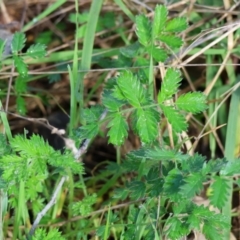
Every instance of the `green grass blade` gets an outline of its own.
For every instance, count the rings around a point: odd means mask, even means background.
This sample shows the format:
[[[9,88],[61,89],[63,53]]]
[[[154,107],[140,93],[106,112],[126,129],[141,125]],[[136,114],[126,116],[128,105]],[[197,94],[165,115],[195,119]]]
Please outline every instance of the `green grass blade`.
[[[56,2],[49,6],[49,7],[36,17],[31,20],[33,21],[31,21],[22,28],[22,32],[24,32],[31,28],[33,25],[46,17],[58,8],[66,2],[68,1],[66,0],[57,0]]]
[[[237,128],[237,124],[239,112],[240,96],[240,88],[239,88],[234,92],[233,92],[230,105],[228,121],[226,138],[225,149],[225,157],[226,157],[228,161],[233,161],[235,156],[234,157],[234,152],[236,144],[237,132],[238,134]],[[230,226],[231,226],[231,217],[232,201],[233,181],[234,180],[230,179],[228,180],[229,194],[227,201],[225,205],[222,209],[222,213],[227,219]],[[230,239],[230,229],[225,229],[224,232],[224,239]],[[240,79],[238,79],[239,83]]]
[[[134,22],[135,22],[135,17],[130,11],[127,6],[126,6],[122,0],[114,0],[115,2],[127,16]]]
[[[93,49],[95,33],[97,24],[99,17],[100,11],[102,6],[103,0],[93,0],[91,5],[88,22],[87,21],[87,26],[83,44],[82,57],[81,65],[80,66],[80,70],[89,70],[91,66]],[[76,83],[76,90],[78,91],[76,97],[80,105],[80,119],[81,117],[81,108],[83,108],[84,102],[83,98],[83,94],[84,84],[83,86],[84,73],[81,73]],[[82,122],[81,118],[80,121]]]

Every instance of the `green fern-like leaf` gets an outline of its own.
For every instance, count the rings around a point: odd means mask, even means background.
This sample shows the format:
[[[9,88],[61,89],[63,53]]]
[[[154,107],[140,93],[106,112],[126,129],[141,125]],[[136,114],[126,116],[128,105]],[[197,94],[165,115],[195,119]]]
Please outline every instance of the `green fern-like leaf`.
[[[145,101],[146,97],[145,97],[146,92],[142,85],[141,85],[140,81],[138,81],[137,77],[133,75],[133,73],[129,71],[124,71],[117,79],[117,84],[122,93],[122,94],[129,103],[136,108],[141,106],[141,104]]]
[[[16,67],[19,74],[24,77],[27,76],[28,72],[28,68],[26,64],[24,63],[23,59],[17,56],[13,56],[14,62],[15,67]]]
[[[133,113],[132,120],[132,124],[134,129],[140,137],[142,142],[145,143],[150,143],[155,140],[156,137],[158,133],[158,128],[157,128],[160,117],[159,118],[159,113],[153,108],[138,108],[140,109],[136,109]]]
[[[171,98],[173,94],[176,94],[178,90],[178,88],[182,79],[181,80],[181,75],[180,71],[172,68],[169,68],[167,71],[162,84],[161,90],[158,95],[158,102],[161,103]]]
[[[52,240],[56,239],[61,240],[65,240],[65,238],[61,236],[61,232],[58,231],[58,229],[52,229],[47,232],[46,229],[38,228],[35,233],[33,237],[32,236],[32,240]]]
[[[155,7],[154,20],[153,18],[152,29],[152,39],[155,39],[163,30],[165,26],[165,24],[167,20],[168,11],[166,7],[163,5],[158,5]]]
[[[138,37],[139,41],[142,45],[146,47],[147,46],[151,43],[151,25],[149,20],[146,16],[142,15],[140,15],[136,17],[136,33]]]
[[[177,110],[170,106],[165,106],[161,105],[163,112],[170,124],[171,124],[174,131],[179,132],[186,131],[186,130],[188,126],[185,119],[183,115],[178,112]]]
[[[181,38],[176,36],[168,35],[161,34],[161,35],[157,38],[161,41],[166,44],[171,48],[180,48],[182,46],[183,42]]]
[[[215,175],[213,184],[211,184],[210,188],[212,189],[211,194],[209,198],[212,205],[220,209],[221,208],[223,207],[227,200],[227,198],[229,195],[230,194],[228,184],[228,180],[223,178],[219,176],[216,176]]]
[[[44,44],[38,43],[34,45],[31,45],[28,49],[26,55],[27,53],[27,56],[34,58],[40,58],[45,56],[46,54],[46,46]]]
[[[72,208],[73,210],[74,215],[79,215],[84,216],[88,214],[92,211],[92,205],[96,203],[97,199],[97,194],[93,193],[95,194],[89,195],[87,196],[80,201],[73,204]]]
[[[26,38],[25,39],[25,34],[21,32],[16,32],[13,37],[12,43],[11,46],[12,53],[16,55],[18,52],[22,50],[25,44]]]
[[[147,50],[149,54],[153,57],[155,61],[160,62],[164,62],[167,58],[167,54],[165,50],[156,46],[153,45],[149,47],[148,46]]]
[[[128,125],[125,119],[121,114],[122,113],[115,113],[113,116],[112,120],[109,123],[107,127],[110,128],[107,135],[109,136],[109,142],[115,145],[121,145],[125,142],[124,141],[128,135]]]
[[[13,138],[10,143],[11,143],[11,146],[14,151],[20,153],[20,155],[36,157],[36,158],[40,158],[44,159],[46,155],[47,156],[48,156],[54,152],[53,148],[48,145],[44,140],[43,138],[38,135],[34,135],[36,134],[32,135],[30,139],[26,139],[24,136],[18,135]]]
[[[167,23],[165,29],[166,32],[180,32],[184,31],[187,27],[188,25],[186,19],[187,18],[180,17],[172,19],[168,22]]]
[[[56,172],[58,172],[62,175],[66,175],[69,170],[74,174],[83,174],[83,165],[75,160],[74,156],[73,156],[72,152],[68,151],[65,151],[62,155],[60,151],[55,151],[50,155],[48,156],[47,161],[48,164],[56,168]]]
[[[206,101],[206,97],[203,93],[199,92],[190,92],[183,95],[182,95],[177,99],[176,104],[177,107],[182,110],[193,113],[198,113],[203,111],[207,108]]]

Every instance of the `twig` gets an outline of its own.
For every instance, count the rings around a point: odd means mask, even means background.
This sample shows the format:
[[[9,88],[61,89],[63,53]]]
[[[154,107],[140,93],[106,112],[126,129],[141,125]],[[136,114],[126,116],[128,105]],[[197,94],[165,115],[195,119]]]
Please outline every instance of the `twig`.
[[[56,199],[59,192],[66,179],[66,178],[67,177],[63,176],[60,181],[51,198],[51,199],[45,207],[44,207],[42,211],[38,213],[37,217],[34,222],[31,228],[29,233],[29,237],[31,237],[34,233],[36,228],[40,222],[42,218],[52,206],[56,203]]]

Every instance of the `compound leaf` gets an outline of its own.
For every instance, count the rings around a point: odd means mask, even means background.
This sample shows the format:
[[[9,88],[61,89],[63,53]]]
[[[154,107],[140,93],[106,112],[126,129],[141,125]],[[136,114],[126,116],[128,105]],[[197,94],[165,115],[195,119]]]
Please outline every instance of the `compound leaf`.
[[[176,106],[181,110],[182,110],[193,113],[198,113],[203,111],[207,108],[206,101],[206,97],[203,93],[199,92],[189,92],[179,97],[176,102]]]

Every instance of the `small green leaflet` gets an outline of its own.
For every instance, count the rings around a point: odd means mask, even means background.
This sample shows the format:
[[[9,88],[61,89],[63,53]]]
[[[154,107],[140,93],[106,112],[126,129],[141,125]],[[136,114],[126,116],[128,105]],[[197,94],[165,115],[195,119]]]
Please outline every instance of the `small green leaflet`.
[[[164,190],[164,194],[170,199],[173,201],[177,201],[175,202],[181,201],[182,197],[181,193],[180,195],[181,188],[185,183],[184,184],[184,179],[181,172],[177,169],[172,169],[168,174],[165,179],[165,182],[163,186]]]
[[[16,67],[19,74],[23,77],[27,76],[28,72],[28,70],[27,66],[24,62],[22,58],[17,56],[13,56],[14,62],[15,67]]]
[[[156,149],[151,148],[153,149],[147,149],[145,155],[148,159],[149,158],[153,160],[160,161],[179,161],[179,159],[183,158],[183,156],[181,152],[177,152],[176,150],[168,149],[154,148]]]
[[[92,123],[96,123],[99,119],[101,115],[104,111],[105,110],[104,106],[99,105],[95,105],[88,108],[83,109],[83,118],[86,123],[87,124]]]
[[[188,25],[186,19],[187,18],[179,17],[178,18],[174,18],[168,22],[167,23],[165,29],[166,32],[180,32],[184,31],[187,27]]]
[[[138,108],[140,109],[136,109],[133,114],[134,115],[132,124],[135,124],[135,129],[140,137],[142,142],[145,143],[150,143],[156,139],[158,133],[158,129],[159,113],[153,108]]]
[[[98,124],[94,123],[91,123],[80,127],[77,131],[77,134],[81,137],[79,137],[81,140],[86,139],[93,139],[99,132],[99,128]]]
[[[202,156],[197,153],[192,156],[187,158],[182,161],[182,171],[186,173],[199,172],[203,169],[205,164],[206,164],[206,157]]]
[[[169,68],[166,72],[166,74],[163,81],[161,89],[158,95],[158,103],[161,103],[171,98],[173,94],[176,94],[178,90],[178,88],[182,79],[181,80],[181,75],[180,71],[172,68]]]
[[[20,113],[18,114],[25,115],[27,110],[26,107],[26,103],[23,97],[19,96],[18,95],[16,101],[17,107],[17,111]]]
[[[181,38],[176,36],[169,35],[165,35],[163,34],[159,36],[158,39],[169,46],[171,48],[178,48],[182,46],[183,42]]]
[[[17,94],[21,94],[26,92],[27,86],[27,79],[26,77],[22,77],[20,74],[15,81],[15,90]]]
[[[210,188],[212,189],[211,194],[209,198],[212,205],[220,209],[224,206],[230,193],[229,191],[228,180],[222,177],[218,176],[214,176],[214,181],[211,185]]]
[[[118,111],[120,107],[124,104],[124,102],[115,98],[112,94],[112,91],[108,90],[104,90],[103,96],[102,97],[102,101],[103,105],[107,108],[109,112],[114,112]]]
[[[181,193],[184,198],[190,199],[200,192],[203,188],[203,183],[206,177],[201,174],[201,172],[199,173],[194,173],[184,178],[184,180],[185,184],[181,187]]]
[[[206,101],[206,97],[203,93],[199,92],[189,92],[179,97],[176,102],[176,106],[181,110],[182,110],[193,113],[198,113],[203,111],[207,108]]]
[[[26,38],[25,39],[25,34],[21,32],[16,32],[13,37],[12,43],[11,45],[11,49],[14,55],[15,53],[15,56],[18,52],[22,50],[25,44]]]
[[[34,58],[40,58],[45,56],[46,54],[46,46],[44,44],[38,43],[34,45],[32,45],[30,46],[27,51],[27,56]]]
[[[118,111],[111,116],[113,117],[107,126],[107,127],[111,129],[109,130],[107,135],[109,136],[109,142],[115,145],[119,146],[123,144],[125,139],[128,135],[128,125],[124,117]]]
[[[233,160],[229,160],[226,165],[227,166],[224,166],[220,172],[221,175],[224,176],[231,176],[235,174],[239,174],[240,165],[240,161],[239,159],[235,159]]]
[[[152,27],[153,25],[152,32],[152,38],[153,40],[156,39],[163,30],[165,26],[166,20],[167,22],[168,9],[163,5],[157,5],[155,8],[155,10],[153,22]]]
[[[145,190],[146,192],[146,188],[145,184],[141,181],[133,181],[127,184],[128,191],[129,190],[131,192],[130,195],[131,199],[137,200],[138,199],[144,196]]]
[[[141,104],[145,98],[145,96],[144,89],[146,93],[146,91],[138,80],[136,76],[134,76],[132,72],[128,71],[126,71],[122,73],[121,74],[117,79],[117,84],[120,89],[122,94],[125,98],[132,106],[136,107],[140,107],[142,105]]]
[[[161,105],[163,112],[169,122],[172,126],[173,130],[179,133],[183,131],[187,131],[186,130],[188,126],[188,125],[186,121],[184,116],[177,111],[177,110],[170,106],[167,106]]]
[[[141,45],[140,45],[138,41],[134,43],[125,47],[120,48],[120,53],[126,57],[129,58],[134,58],[137,54]]]
[[[170,217],[172,218],[168,218],[166,223],[167,229],[166,231],[167,239],[175,240],[176,239],[182,239],[182,238],[190,233],[190,230],[188,225],[182,218],[181,220],[177,217]]]
[[[155,60],[158,62],[164,62],[167,58],[168,55],[167,54],[165,50],[156,46],[151,46],[147,48],[148,52],[154,59]]]
[[[146,16],[142,15],[140,15],[136,17],[136,33],[138,37],[140,43],[144,46],[148,46],[151,41],[151,25],[149,20]]]

